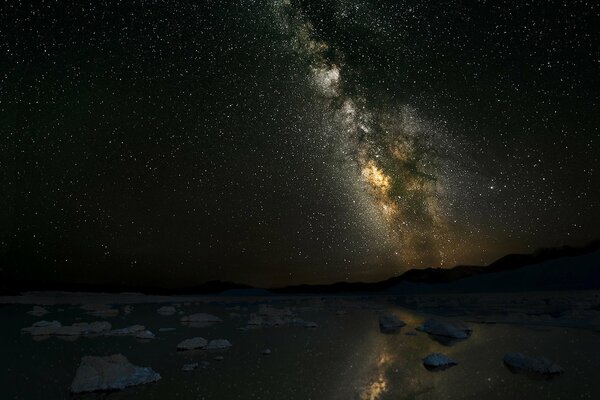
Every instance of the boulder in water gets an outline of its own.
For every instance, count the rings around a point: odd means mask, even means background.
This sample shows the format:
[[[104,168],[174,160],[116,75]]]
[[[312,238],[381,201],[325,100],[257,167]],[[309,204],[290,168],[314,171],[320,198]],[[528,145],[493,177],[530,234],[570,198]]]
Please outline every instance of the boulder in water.
[[[164,307],[160,307],[157,311],[158,314],[165,316],[170,316],[175,314],[176,312],[176,311],[175,307],[171,306],[162,306]]]
[[[121,353],[103,357],[84,356],[78,368],[74,379],[71,385],[71,393],[77,393],[114,390],[121,390],[127,387],[144,384],[157,381],[161,378],[160,374],[148,367],[139,367],[132,364]]]
[[[229,348],[233,346],[232,345],[227,339],[213,339],[206,345],[205,349],[208,350],[224,350]]]
[[[511,372],[516,373],[525,373],[537,375],[550,378],[557,376],[564,372],[563,368],[549,359],[542,357],[530,357],[518,352],[512,352],[506,354],[503,359],[504,363]]]
[[[449,368],[458,364],[457,362],[440,353],[430,353],[427,357],[423,359],[423,364],[425,368],[431,371],[440,371]]]
[[[177,350],[190,350],[204,348],[207,346],[208,342],[207,340],[201,337],[195,337],[193,338],[184,340],[177,345]]]
[[[406,325],[404,322],[397,317],[391,314],[382,314],[379,318],[379,325],[381,333],[395,333],[399,331],[403,327]]]

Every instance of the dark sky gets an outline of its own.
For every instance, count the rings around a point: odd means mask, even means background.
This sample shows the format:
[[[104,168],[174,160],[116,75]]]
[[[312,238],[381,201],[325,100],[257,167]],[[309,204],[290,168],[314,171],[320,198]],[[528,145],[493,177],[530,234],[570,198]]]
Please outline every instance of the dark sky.
[[[0,252],[4,270],[22,279],[185,286],[216,278],[266,286],[292,283],[382,279],[413,267],[487,263],[508,252],[528,252],[540,247],[585,243],[600,237],[599,114],[600,72],[599,7],[594,1],[377,1],[357,0],[89,1],[4,1],[0,11],[0,185]]]

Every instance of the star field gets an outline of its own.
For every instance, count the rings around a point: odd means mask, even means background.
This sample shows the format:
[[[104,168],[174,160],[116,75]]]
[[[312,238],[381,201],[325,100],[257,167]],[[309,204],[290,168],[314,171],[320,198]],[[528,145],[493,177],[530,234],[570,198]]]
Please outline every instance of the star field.
[[[76,1],[10,2],[1,6],[0,41],[1,184],[0,249],[4,269],[25,280],[34,276],[52,280],[183,285],[218,279],[262,285],[380,279],[417,267],[488,263],[508,252],[532,251],[539,247],[586,243],[598,237],[600,221],[598,103],[600,68],[598,6],[591,1],[505,2],[435,2],[344,0],[201,1],[106,1]]]

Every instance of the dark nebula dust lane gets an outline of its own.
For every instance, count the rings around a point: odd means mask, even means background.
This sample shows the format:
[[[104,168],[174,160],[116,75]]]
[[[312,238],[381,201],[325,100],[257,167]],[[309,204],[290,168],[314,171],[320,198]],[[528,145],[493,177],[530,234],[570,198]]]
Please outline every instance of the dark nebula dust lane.
[[[596,4],[584,1],[531,3],[498,2],[325,0],[321,1],[54,1],[31,4],[12,2],[0,6],[0,167],[0,256],[3,270],[19,279],[128,283],[176,286],[218,279],[270,286],[293,283],[380,279],[417,267],[488,263],[509,252],[528,252],[540,247],[586,243],[600,236],[599,126],[600,60]]]

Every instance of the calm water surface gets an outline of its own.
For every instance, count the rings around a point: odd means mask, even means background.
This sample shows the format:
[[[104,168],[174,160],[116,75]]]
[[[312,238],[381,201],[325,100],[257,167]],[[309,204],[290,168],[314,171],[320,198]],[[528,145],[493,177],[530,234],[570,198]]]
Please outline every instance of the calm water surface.
[[[470,324],[474,330],[470,339],[447,347],[420,332],[415,336],[406,335],[422,322],[424,317],[384,302],[376,304],[355,300],[341,306],[302,300],[278,304],[274,307],[291,306],[300,317],[316,322],[320,327],[313,329],[296,327],[266,328],[244,331],[237,329],[246,325],[249,312],[256,312],[256,305],[240,302],[241,311],[228,309],[233,304],[205,304],[180,307],[185,313],[208,312],[220,316],[225,322],[202,328],[187,327],[179,323],[180,316],[159,316],[155,310],[162,305],[148,304],[136,305],[130,315],[105,318],[115,329],[141,323],[158,336],[150,342],[141,342],[131,337],[79,338],[71,342],[52,337],[38,342],[19,330],[41,319],[58,320],[63,324],[100,319],[85,314],[78,307],[60,306],[46,307],[53,312],[41,318],[26,315],[31,306],[1,306],[0,353],[5,366],[0,378],[3,399],[213,399],[515,399],[600,399],[600,334],[591,331],[563,328],[535,328],[519,326]],[[71,396],[68,390],[82,355],[107,355],[121,352],[135,365],[151,367],[163,376],[159,382],[116,392]],[[532,355],[543,355],[559,363],[566,371],[561,377],[550,381],[512,374],[502,363],[503,354],[510,351],[519,351]],[[226,337],[234,346],[223,354],[224,361],[214,361],[215,354],[201,351],[176,352],[177,342],[195,335],[209,339]],[[409,324],[398,334],[388,335],[378,332],[377,308],[389,310]],[[460,365],[441,372],[429,372],[421,365],[421,359],[431,352],[441,352],[458,361]],[[190,372],[181,371],[183,363],[208,361],[208,366]],[[159,328],[175,327],[173,332],[159,332]],[[273,353],[267,357],[260,353],[266,347]],[[340,308],[347,312],[343,315],[335,315]],[[242,314],[242,317],[230,317],[231,312]]]

